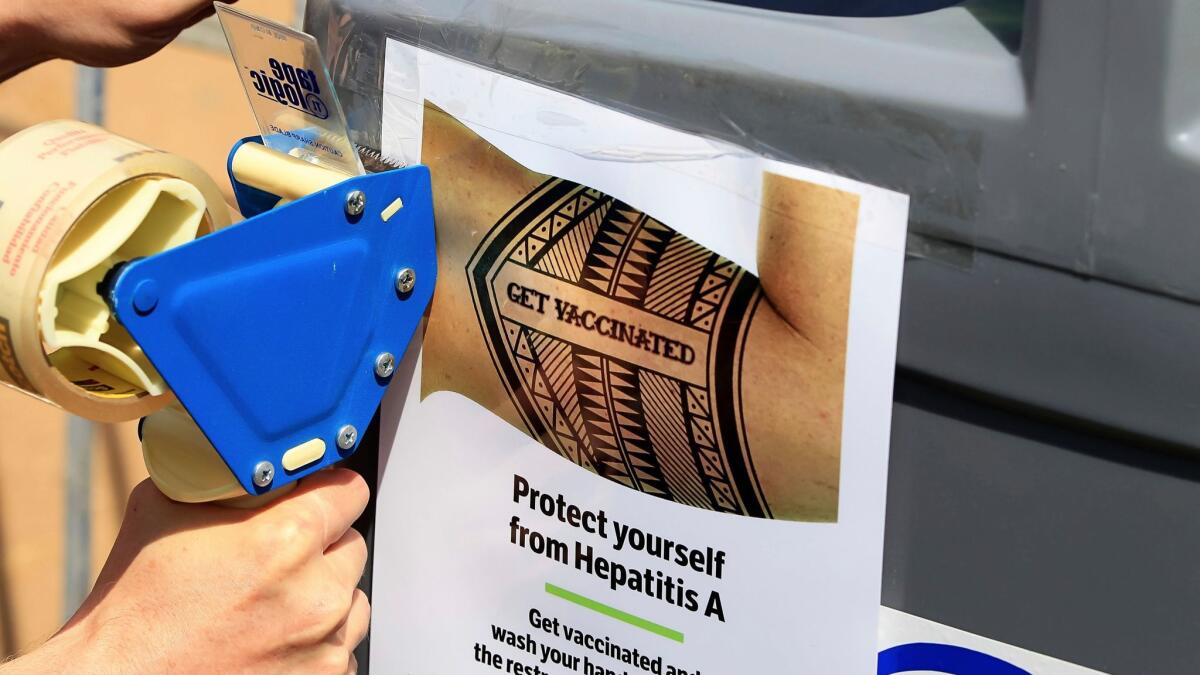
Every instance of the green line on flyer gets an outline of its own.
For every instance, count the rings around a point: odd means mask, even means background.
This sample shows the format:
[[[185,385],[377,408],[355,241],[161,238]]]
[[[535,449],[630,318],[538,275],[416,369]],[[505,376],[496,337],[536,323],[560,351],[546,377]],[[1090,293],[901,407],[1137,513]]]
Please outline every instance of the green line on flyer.
[[[680,643],[684,643],[684,633],[674,630],[584,596],[547,582],[544,590],[549,594],[602,614],[666,638]]]

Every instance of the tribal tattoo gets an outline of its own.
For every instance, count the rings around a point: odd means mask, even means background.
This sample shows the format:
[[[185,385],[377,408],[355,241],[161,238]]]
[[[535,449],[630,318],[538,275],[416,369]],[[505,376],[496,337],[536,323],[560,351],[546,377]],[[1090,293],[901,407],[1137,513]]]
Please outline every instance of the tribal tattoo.
[[[632,207],[595,190],[562,179],[549,179],[513,207],[480,242],[466,268],[479,324],[502,382],[530,434],[557,453],[601,476],[649,494],[696,507],[756,517],[773,517],[751,459],[742,406],[742,359],[751,320],[763,297],[758,278]]]

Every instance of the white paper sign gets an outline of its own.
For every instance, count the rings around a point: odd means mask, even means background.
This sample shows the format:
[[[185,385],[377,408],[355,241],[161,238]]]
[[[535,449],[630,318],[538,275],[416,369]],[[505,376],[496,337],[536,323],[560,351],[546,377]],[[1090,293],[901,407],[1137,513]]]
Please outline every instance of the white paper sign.
[[[558,221],[546,215],[544,235],[530,228],[527,243],[507,242],[498,223],[494,250],[481,246],[468,265],[442,266],[439,281],[494,265],[471,279],[477,309],[494,300],[501,318],[461,322],[460,332],[496,330],[493,359],[525,368],[521,350],[575,344],[576,369],[597,368],[612,393],[628,382],[642,398],[629,413],[619,395],[589,395],[582,378],[572,392],[582,407],[606,404],[613,419],[638,419],[621,429],[628,480],[599,465],[603,454],[573,455],[573,431],[563,428],[553,451],[467,396],[447,389],[422,397],[422,348],[415,344],[403,364],[413,383],[395,382],[385,403],[374,562],[372,665],[378,672],[424,674],[495,673],[740,675],[744,673],[867,673],[875,671],[891,400],[908,197],[878,188],[752,155],[737,148],[669,129],[390,40],[383,119],[384,155],[412,153],[412,62],[419,63],[419,93],[524,167],[593,189],[552,181],[524,203],[570,215],[603,202],[649,231],[646,246],[683,247],[719,276],[739,265],[748,275],[759,272],[763,248],[786,244],[759,240],[769,174],[848,194],[857,207],[847,265],[848,318],[841,395],[830,408],[841,412],[830,505],[807,510],[804,492],[791,507],[766,496],[751,505],[754,486],[722,492],[721,467],[705,465],[706,397],[700,383],[725,365],[713,321],[685,330],[648,316],[636,326],[622,313],[651,305],[653,290],[633,301],[614,282],[612,298],[560,281],[572,257],[532,264],[533,246],[558,232]],[[545,409],[520,407],[521,390],[555,378],[549,357],[508,379],[513,408],[551,439],[564,413],[546,398]],[[767,496],[774,476],[789,475],[789,438],[773,437],[785,451],[766,458],[750,447],[742,476]],[[669,419],[654,419],[649,398],[662,395],[680,405],[693,443],[669,444]],[[641,464],[638,442],[659,453],[695,453],[694,473]],[[631,345],[679,368],[658,374],[612,356]],[[683,267],[659,247],[656,271]],[[737,395],[751,398],[760,382],[739,380]],[[623,265],[642,250],[615,242]],[[794,455],[807,458],[807,440],[797,431]],[[776,311],[769,301],[757,306],[755,317]],[[695,331],[713,341],[684,344]],[[774,417],[807,414],[787,406]],[[826,227],[816,214],[803,227]],[[717,463],[742,461],[729,452]],[[594,472],[576,465],[595,460]],[[424,345],[426,362],[436,345]]]

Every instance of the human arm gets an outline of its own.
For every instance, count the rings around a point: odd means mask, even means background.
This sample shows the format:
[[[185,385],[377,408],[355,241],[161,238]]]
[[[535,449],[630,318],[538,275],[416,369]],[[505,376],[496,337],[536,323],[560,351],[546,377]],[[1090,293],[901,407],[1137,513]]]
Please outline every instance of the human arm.
[[[0,82],[5,80],[28,68],[53,58],[53,56],[39,38],[35,19],[25,0],[17,0],[0,4]]]
[[[367,551],[364,539],[350,526],[367,505],[368,487],[359,475],[340,469],[321,472],[303,481],[295,491],[260,509],[246,510],[214,505],[182,505],[166,499],[148,480],[134,489],[118,538],[90,596],[63,629],[40,648],[0,667],[0,675],[52,672],[139,673],[179,672],[332,673],[354,672],[353,648],[365,637],[369,619],[368,599],[356,587],[364,568]]]
[[[29,67],[54,58],[63,58],[90,66],[109,67],[127,64],[149,56],[164,47],[183,30],[213,13],[212,2],[207,0],[91,0],[84,2],[69,0],[8,0],[0,4],[0,82]]]

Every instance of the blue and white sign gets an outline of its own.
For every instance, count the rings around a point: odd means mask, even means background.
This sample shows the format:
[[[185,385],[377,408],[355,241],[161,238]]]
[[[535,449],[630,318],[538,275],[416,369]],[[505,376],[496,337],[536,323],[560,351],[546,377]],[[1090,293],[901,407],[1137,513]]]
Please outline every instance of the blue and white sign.
[[[772,10],[814,15],[856,17],[886,17],[911,15],[933,11],[960,4],[965,0],[719,0],[724,2]]]
[[[885,607],[880,607],[878,675],[918,674],[977,675],[1104,675],[1098,671],[1056,659]]]

